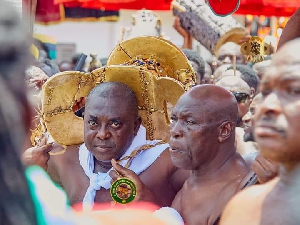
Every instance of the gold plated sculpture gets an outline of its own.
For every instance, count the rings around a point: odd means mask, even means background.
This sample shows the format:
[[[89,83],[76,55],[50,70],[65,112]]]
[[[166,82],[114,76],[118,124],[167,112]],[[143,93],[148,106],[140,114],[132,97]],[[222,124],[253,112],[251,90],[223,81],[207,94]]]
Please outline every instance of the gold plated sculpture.
[[[136,65],[144,67],[149,70],[154,74],[159,77],[170,77],[175,79],[179,81],[184,85],[186,90],[195,84],[196,80],[196,76],[194,71],[191,65],[185,55],[181,51],[181,50],[172,43],[164,39],[158,37],[148,36],[143,37],[139,37],[128,40],[121,43],[117,45],[108,58],[107,65],[118,65],[122,64],[129,65]]]
[[[241,53],[246,56],[247,61],[249,62],[258,63],[256,62],[261,62],[264,60],[264,56],[270,54],[270,45],[262,41],[262,39],[258,37],[252,36],[249,41],[241,45]]]

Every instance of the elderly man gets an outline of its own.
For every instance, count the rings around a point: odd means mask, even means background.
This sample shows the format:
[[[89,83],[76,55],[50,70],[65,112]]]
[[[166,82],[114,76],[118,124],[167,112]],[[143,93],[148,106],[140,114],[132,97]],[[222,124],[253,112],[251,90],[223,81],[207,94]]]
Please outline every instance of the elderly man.
[[[234,97],[235,96],[238,103],[239,110],[239,114],[237,126],[239,127],[242,126],[242,119],[244,115],[248,112],[251,101],[252,97],[253,99],[253,94],[251,94],[251,90],[247,83],[240,78],[236,76],[228,76],[224,77],[215,84],[218,86],[220,86],[233,93]]]
[[[254,124],[255,140],[258,142],[262,155],[280,164],[280,169],[279,176],[265,184],[250,188],[241,193],[232,200],[227,206],[222,219],[221,224],[225,225],[244,224],[250,225],[259,224],[300,224],[299,204],[300,200],[299,192],[300,184],[300,134],[299,136],[300,125],[298,121],[300,120],[300,77],[299,73],[300,63],[300,57],[299,53],[300,45],[300,40],[298,39],[285,44],[275,55],[271,65],[266,72],[261,83],[261,88],[263,100],[258,109],[254,119]]]
[[[67,194],[71,204],[83,202],[91,206],[95,202],[108,202],[112,201],[110,193],[111,180],[110,175],[113,179],[117,178],[116,173],[112,172],[112,165],[121,174],[130,178],[135,181],[138,193],[143,193],[146,197],[139,195],[138,200],[150,201],[162,206],[170,206],[176,194],[181,188],[185,180],[188,176],[188,172],[178,170],[172,165],[168,148],[168,144],[146,141],[146,129],[141,126],[141,119],[138,115],[138,107],[135,95],[129,87],[121,83],[115,82],[107,82],[96,86],[90,93],[86,101],[84,119],[84,144],[80,146],[70,146],[67,150],[65,154],[51,157],[48,163],[48,172],[52,179],[58,183],[63,187]],[[39,153],[38,157],[33,157],[26,163],[29,164],[35,159],[46,168],[46,163],[48,159],[47,153],[53,146],[45,145],[27,150],[27,153],[33,152]],[[122,160],[125,156],[129,157],[133,151],[145,145],[150,145],[150,149],[143,151],[139,154],[134,156],[128,170],[116,164],[114,160],[121,160],[121,164],[127,160]],[[147,195],[148,189],[153,195]],[[76,179],[73,178],[76,173]],[[136,175],[139,175],[140,181]]]
[[[172,205],[182,216],[186,224],[192,225],[213,224],[218,218],[226,204],[235,193],[240,190],[242,181],[249,171],[247,165],[240,155],[236,152],[235,143],[235,128],[238,115],[238,107],[234,96],[224,89],[220,87],[212,85],[201,85],[193,88],[181,97],[174,108],[172,114],[172,121],[170,133],[170,148],[171,158],[174,165],[179,168],[190,171],[190,175],[183,187],[173,201]]]
[[[239,64],[246,64],[246,62],[245,58],[242,54],[240,50],[240,46],[237,44],[233,42],[228,42],[223,45],[222,45],[218,51],[217,56],[218,60],[218,64],[219,66],[225,64],[232,64],[233,62],[233,57],[235,54],[236,58],[236,62]]]

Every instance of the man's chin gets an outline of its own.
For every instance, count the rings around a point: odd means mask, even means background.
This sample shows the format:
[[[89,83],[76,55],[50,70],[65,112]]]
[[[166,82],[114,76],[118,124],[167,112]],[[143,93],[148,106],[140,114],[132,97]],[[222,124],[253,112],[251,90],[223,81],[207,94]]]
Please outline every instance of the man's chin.
[[[290,152],[286,149],[283,147],[272,147],[272,148],[264,146],[261,146],[260,149],[261,154],[266,158],[269,160],[274,161],[272,162],[285,163],[292,162],[298,158],[300,162],[300,160],[299,158],[300,157],[295,157],[295,154]]]
[[[189,170],[190,168],[189,169],[190,165],[190,162],[185,159],[186,158],[175,156],[171,154],[171,160],[173,165],[177,168],[183,169],[185,170]]]

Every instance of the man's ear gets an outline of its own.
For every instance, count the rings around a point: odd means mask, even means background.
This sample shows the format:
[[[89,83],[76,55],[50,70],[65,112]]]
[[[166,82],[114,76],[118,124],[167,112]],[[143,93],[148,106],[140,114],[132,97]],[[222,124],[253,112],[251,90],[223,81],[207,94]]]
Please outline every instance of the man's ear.
[[[223,142],[229,138],[234,130],[234,123],[232,122],[227,121],[225,122],[224,122],[220,125],[219,136],[218,138],[219,142]]]
[[[136,136],[140,127],[141,123],[141,117],[139,116],[136,118],[134,130],[134,135]]]

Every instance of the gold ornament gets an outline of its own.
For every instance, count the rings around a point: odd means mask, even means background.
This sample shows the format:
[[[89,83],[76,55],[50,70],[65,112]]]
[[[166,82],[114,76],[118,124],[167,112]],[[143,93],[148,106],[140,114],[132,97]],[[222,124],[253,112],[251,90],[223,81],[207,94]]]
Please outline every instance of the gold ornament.
[[[186,57],[182,51],[176,46],[172,43],[164,39],[158,37],[148,36],[138,37],[123,42],[117,45],[108,58],[107,65],[119,65],[123,64],[128,65],[135,65],[143,67],[150,71],[158,77],[170,77],[175,79],[179,81],[184,85],[186,90],[195,85],[196,81],[196,76],[194,71],[191,65]]]
[[[270,45],[262,41],[262,39],[258,37],[254,36],[255,37],[251,37],[249,41],[241,45],[241,52],[246,58],[248,62],[252,62],[254,63],[261,62],[264,60],[264,56],[270,54]]]

